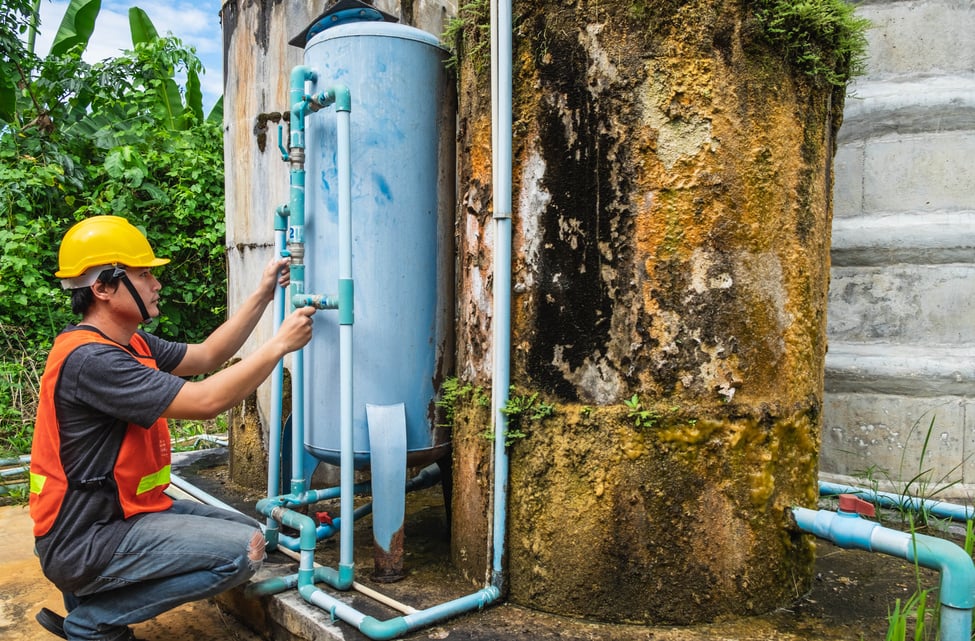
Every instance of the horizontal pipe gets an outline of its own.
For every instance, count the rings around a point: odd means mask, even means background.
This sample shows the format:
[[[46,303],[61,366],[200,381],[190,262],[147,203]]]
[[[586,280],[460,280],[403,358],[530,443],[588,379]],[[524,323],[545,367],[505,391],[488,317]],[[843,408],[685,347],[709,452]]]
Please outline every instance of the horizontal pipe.
[[[843,547],[883,553],[901,558],[940,573],[939,597],[942,607],[941,632],[943,641],[971,641],[972,610],[975,606],[975,565],[969,555],[959,546],[943,539],[922,534],[902,532],[883,527],[875,522],[860,518],[853,512],[835,512],[795,507],[791,510],[799,528]],[[950,630],[951,636],[945,634],[946,629]]]
[[[929,513],[935,516],[961,521],[975,519],[975,507],[949,503],[942,501],[910,496],[910,495],[879,491],[834,483],[819,481],[819,492],[822,496],[845,494],[851,494],[882,507],[908,510]]]
[[[201,503],[207,504],[228,511],[240,513],[241,511],[214,497],[203,490],[191,484],[175,473],[171,473],[170,478],[170,483],[177,488]]]
[[[471,594],[423,610],[381,621],[358,611],[344,602],[311,585],[299,585],[299,592],[305,600],[329,612],[331,616],[354,626],[371,639],[382,641],[396,638],[425,626],[474,610],[482,609],[500,597],[500,592],[496,587],[490,586]]]

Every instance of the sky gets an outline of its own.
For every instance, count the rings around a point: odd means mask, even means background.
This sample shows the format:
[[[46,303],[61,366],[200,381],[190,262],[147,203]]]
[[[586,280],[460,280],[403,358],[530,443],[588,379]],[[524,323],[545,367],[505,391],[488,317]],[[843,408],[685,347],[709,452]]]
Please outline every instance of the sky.
[[[222,36],[219,15],[222,0],[102,0],[96,26],[84,57],[87,62],[94,62],[118,55],[122,49],[132,49],[128,18],[129,7],[138,7],[145,11],[161,36],[173,35],[181,39],[184,44],[193,46],[205,69],[201,82],[205,113],[209,110],[222,93]],[[42,57],[46,55],[68,4],[67,0],[41,0],[41,28],[36,43],[35,52]]]

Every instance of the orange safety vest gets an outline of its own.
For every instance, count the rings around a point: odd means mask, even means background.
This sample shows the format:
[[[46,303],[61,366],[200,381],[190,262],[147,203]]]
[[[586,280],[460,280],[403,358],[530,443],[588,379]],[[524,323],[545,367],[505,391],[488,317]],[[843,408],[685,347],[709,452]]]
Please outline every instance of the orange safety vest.
[[[40,395],[32,447],[30,471],[30,513],[34,523],[34,536],[39,537],[48,533],[56,521],[67,491],[99,488],[107,479],[67,479],[60,456],[60,432],[55,409],[55,393],[64,361],[76,349],[82,345],[97,342],[122,348],[97,332],[88,330],[74,330],[58,335],[51,350],[41,382]],[[118,501],[125,518],[144,513],[163,511],[171,507],[172,501],[164,492],[169,485],[171,466],[170,436],[166,419],[161,417],[148,428],[128,423],[112,472]],[[159,369],[145,340],[135,333],[130,344],[136,353],[131,355],[145,366]]]

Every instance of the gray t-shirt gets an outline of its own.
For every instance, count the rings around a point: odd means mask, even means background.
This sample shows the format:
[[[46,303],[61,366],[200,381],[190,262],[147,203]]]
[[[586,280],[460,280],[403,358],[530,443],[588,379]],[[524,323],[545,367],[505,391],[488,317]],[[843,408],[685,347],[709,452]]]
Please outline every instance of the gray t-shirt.
[[[187,344],[170,342],[140,331],[159,369],[148,368],[133,357],[133,348],[116,344],[90,343],[78,347],[65,359],[55,393],[55,409],[59,426],[62,464],[68,479],[110,479],[128,423],[149,427],[170,404],[185,383],[183,379],[169,373],[182,361],[187,349]],[[68,492],[52,530],[37,540],[37,549],[46,575],[62,590],[75,592],[91,581],[108,562],[120,542],[139,516],[124,520],[114,487],[110,486],[89,491]],[[93,328],[71,326],[66,331]]]

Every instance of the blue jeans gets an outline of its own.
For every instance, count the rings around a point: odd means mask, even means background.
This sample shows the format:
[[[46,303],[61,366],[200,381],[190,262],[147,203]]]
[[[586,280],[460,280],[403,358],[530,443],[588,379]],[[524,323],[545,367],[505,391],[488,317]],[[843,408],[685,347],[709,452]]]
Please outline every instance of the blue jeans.
[[[128,625],[147,620],[184,603],[213,596],[245,582],[260,567],[261,561],[249,559],[250,545],[260,527],[258,522],[244,515],[184,500],[175,502],[170,510],[143,516],[133,527],[119,545],[110,563],[94,581],[75,593],[75,599],[65,599],[76,603],[65,618],[64,629],[71,641],[111,641],[128,638]]]

